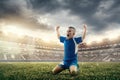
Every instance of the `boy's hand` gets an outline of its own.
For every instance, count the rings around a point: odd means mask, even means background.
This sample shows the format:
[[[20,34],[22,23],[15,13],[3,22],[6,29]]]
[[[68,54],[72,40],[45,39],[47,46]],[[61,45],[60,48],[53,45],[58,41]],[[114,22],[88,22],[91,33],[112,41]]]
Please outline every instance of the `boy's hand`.
[[[61,26],[57,26],[56,29],[56,31],[58,31],[60,27]]]
[[[82,48],[86,47],[86,43],[85,42],[81,42],[83,43],[78,44],[78,48]]]
[[[87,26],[86,24],[83,24],[84,29],[86,30]]]

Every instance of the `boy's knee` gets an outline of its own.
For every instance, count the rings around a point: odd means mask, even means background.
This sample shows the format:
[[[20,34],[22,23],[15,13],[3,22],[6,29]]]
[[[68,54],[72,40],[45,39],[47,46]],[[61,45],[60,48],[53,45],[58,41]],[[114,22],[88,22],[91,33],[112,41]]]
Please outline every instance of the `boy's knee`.
[[[57,74],[56,70],[53,69],[52,72],[53,75],[56,75]]]
[[[61,67],[57,66],[52,70],[52,72],[54,75],[60,73],[63,69]]]
[[[73,76],[78,74],[77,71],[78,73],[77,68],[76,66],[71,66],[70,69],[70,74]]]

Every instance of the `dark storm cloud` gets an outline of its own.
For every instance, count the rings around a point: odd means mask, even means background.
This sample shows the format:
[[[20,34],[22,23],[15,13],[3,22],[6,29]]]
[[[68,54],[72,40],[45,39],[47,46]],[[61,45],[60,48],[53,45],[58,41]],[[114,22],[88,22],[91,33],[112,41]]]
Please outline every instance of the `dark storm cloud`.
[[[30,4],[29,7],[32,7],[33,10],[38,12],[42,14],[47,13],[49,13],[50,11],[50,13],[58,11],[61,6],[61,5],[58,0],[28,0],[27,2]]]
[[[26,0],[25,1],[23,0],[24,1],[20,0],[0,0],[0,21],[2,21],[6,23],[7,24],[15,24],[13,23],[17,24],[15,23],[21,24],[26,28],[33,29],[31,30],[35,29],[33,30],[37,29],[35,30],[40,29],[45,29],[43,30],[47,29],[47,30],[49,29],[50,30],[53,28],[48,28],[50,27],[46,24],[40,23],[39,21],[39,24],[36,18],[35,18],[33,13],[29,11],[29,6],[28,2],[30,1]]]
[[[9,4],[8,1],[10,0],[0,0],[0,18],[3,18],[11,15],[12,16],[16,16],[20,15],[20,8],[16,5],[12,4],[14,5]]]
[[[85,21],[85,23],[91,26],[92,26],[93,31],[100,32],[98,31],[103,31],[105,30],[107,25],[111,23],[120,23],[120,0],[23,0],[24,1],[26,2],[26,7],[25,5],[26,10],[28,10],[32,11],[33,14],[38,14],[42,15],[47,14],[54,15],[56,13],[60,14],[59,12],[62,10],[67,11],[65,10],[69,10],[69,14],[71,15],[67,16],[68,17],[74,15],[78,17],[80,20]],[[24,6],[20,5],[16,5],[19,4],[23,4],[18,2],[17,1],[17,0],[0,0],[0,18],[3,18],[9,16],[16,16],[22,18],[23,18],[23,22],[29,22],[35,24],[35,26],[37,25],[36,29],[40,28],[41,29],[49,29],[47,25],[46,24],[38,23],[35,17],[30,17],[35,15],[29,15],[23,16],[24,10],[21,10],[24,8],[20,8]],[[9,4],[10,1],[16,2],[12,4],[12,3]],[[59,16],[57,17],[61,17],[63,16]],[[22,0],[18,0],[20,1],[22,1]],[[26,11],[26,12],[30,13],[27,11]],[[63,21],[65,22],[64,19]],[[55,19],[54,21],[56,21]]]
[[[120,0],[115,0],[115,2],[113,6],[106,12],[110,14],[112,15],[107,19],[109,22],[115,22],[120,23]]]
[[[85,22],[86,23],[91,26],[92,26],[93,31],[100,32],[100,31],[104,31],[108,25],[108,24],[113,23],[118,23],[119,25],[120,21],[120,0],[29,0],[31,4],[33,9],[40,13],[50,13],[51,15],[55,15],[52,13],[58,12],[58,14],[60,10],[70,10],[70,13],[69,14],[78,16],[81,20],[81,16],[82,18]]]
[[[104,30],[108,24],[112,23],[110,22],[120,23],[120,1],[118,0],[75,0],[77,1],[71,0],[65,0],[65,1],[67,4],[66,8],[69,9],[70,9],[71,13],[70,11],[70,14],[81,16],[86,22],[88,24],[92,26],[93,26],[94,31],[104,31]],[[109,5],[110,1],[113,1],[113,4],[108,8],[105,7],[108,5]],[[101,12],[100,16],[99,14],[98,17],[94,16],[96,15],[94,14],[98,12]],[[105,17],[108,15],[110,15],[109,17]],[[99,7],[101,6],[99,5],[105,5],[103,6]],[[104,16],[102,15],[107,14]]]
[[[48,13],[53,15],[55,15],[51,13],[61,12],[59,11],[62,10],[70,10],[70,13],[68,14],[75,15],[76,15],[81,18],[82,17],[85,21],[93,26],[93,25],[104,24],[96,21],[98,19],[92,18],[92,16],[95,12],[96,11],[98,6],[100,2],[100,0],[96,1],[97,0],[90,0],[92,1],[86,0],[29,0],[30,4],[32,5],[32,9],[36,11],[37,12],[45,14],[47,13],[48,15]]]
[[[100,28],[98,27],[99,25],[103,25],[101,27],[104,25],[101,24],[105,24],[103,23],[98,21],[97,18],[92,17],[93,15],[97,10],[98,5],[100,4],[100,0],[75,0],[77,1],[71,0],[66,0],[65,2],[68,4],[64,7],[70,10],[70,14],[75,15],[77,15],[79,18],[79,16],[83,18],[81,19],[84,19],[86,23],[91,25],[92,26],[97,26],[96,28]]]

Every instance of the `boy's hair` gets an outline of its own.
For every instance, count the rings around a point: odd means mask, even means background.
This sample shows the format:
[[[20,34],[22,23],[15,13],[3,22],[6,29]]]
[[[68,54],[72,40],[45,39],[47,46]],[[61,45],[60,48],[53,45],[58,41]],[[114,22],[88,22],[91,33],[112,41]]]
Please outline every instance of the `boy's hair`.
[[[76,31],[77,30],[73,27],[71,26],[67,27],[73,29]]]

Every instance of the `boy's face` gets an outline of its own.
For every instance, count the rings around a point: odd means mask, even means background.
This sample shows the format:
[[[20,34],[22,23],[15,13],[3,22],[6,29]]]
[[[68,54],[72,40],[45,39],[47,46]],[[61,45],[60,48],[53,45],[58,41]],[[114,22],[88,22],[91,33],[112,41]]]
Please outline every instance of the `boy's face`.
[[[75,34],[75,29],[71,28],[68,28],[67,33],[67,38],[73,38],[73,37]]]

